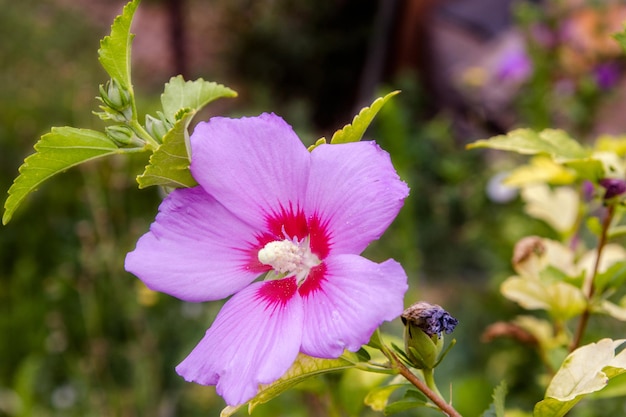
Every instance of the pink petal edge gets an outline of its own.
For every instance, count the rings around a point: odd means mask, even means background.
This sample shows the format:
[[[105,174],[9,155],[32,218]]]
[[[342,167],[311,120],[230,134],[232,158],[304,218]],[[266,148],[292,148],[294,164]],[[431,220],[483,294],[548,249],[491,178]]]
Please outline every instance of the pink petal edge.
[[[187,380],[206,385],[216,385],[217,393],[223,397],[227,404],[233,406],[245,403],[257,394],[259,385],[273,382],[284,374],[293,363],[298,354],[302,333],[303,312],[301,299],[297,292],[297,287],[294,277],[281,280],[254,283],[232,297],[223,307],[204,337],[187,357],[177,366],[176,371]]]

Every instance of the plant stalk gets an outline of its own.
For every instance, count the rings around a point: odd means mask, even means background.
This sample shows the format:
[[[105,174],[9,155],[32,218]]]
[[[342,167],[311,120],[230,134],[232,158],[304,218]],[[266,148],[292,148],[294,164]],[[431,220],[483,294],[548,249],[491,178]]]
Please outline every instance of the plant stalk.
[[[603,221],[600,238],[598,244],[597,253],[592,273],[589,278],[585,283],[583,290],[587,299],[587,306],[585,310],[582,314],[578,323],[575,335],[569,347],[569,351],[571,352],[577,348],[580,344],[587,326],[591,312],[590,309],[590,303],[595,291],[594,283],[598,272],[603,250],[607,242],[608,230],[615,214],[615,205],[609,205],[607,209],[607,213]]]
[[[393,352],[388,349],[384,349],[383,351],[390,360],[393,367],[404,377],[419,390],[430,400],[444,413],[451,417],[463,417],[460,413],[454,409],[454,407],[443,399],[436,388],[434,390],[430,388],[428,384],[420,379],[404,365],[401,361]],[[425,370],[424,374],[427,381],[428,379],[427,372]],[[432,370],[430,370],[430,378],[434,377],[433,376]],[[434,383],[433,379],[430,383]]]

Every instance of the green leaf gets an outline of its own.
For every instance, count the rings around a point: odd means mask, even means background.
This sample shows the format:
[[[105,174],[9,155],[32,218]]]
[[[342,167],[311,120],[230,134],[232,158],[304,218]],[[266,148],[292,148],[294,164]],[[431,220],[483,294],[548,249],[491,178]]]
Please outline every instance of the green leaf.
[[[201,78],[194,81],[185,81],[181,75],[171,78],[169,82],[165,85],[164,91],[161,97],[163,112],[168,120],[175,121],[175,115],[182,109],[190,109],[195,112],[199,110],[209,103],[219,98],[226,97],[236,97],[237,93],[233,90],[215,82],[210,82],[206,81]]]
[[[596,182],[605,176],[605,168],[603,162],[592,157],[590,158],[575,159],[564,161],[563,165],[568,168],[576,172],[576,176],[580,179],[585,179],[594,182]]]
[[[567,357],[547,388],[545,399],[535,405],[533,417],[562,417],[577,403],[586,395],[603,389],[607,384],[610,378],[626,371],[626,350],[615,356],[615,349],[624,343],[626,339],[615,340],[603,339],[597,342],[578,348]]]
[[[146,167],[144,173],[137,177],[137,181],[140,189],[155,185],[159,185],[167,187],[178,188],[192,187],[198,184],[189,171],[190,157],[188,149],[188,133],[187,129],[190,122],[195,113],[191,111],[186,111],[179,115],[179,119],[163,138],[163,142],[150,157],[149,163]]]
[[[118,153],[137,151],[137,149],[118,149],[117,145],[103,133],[91,130],[68,127],[52,128],[50,133],[44,134],[34,147],[35,153],[26,158],[19,170],[19,174],[8,192],[9,195],[4,206],[3,224],[8,224],[14,212],[28,194],[38,188],[40,184],[54,175],[86,161]]]
[[[399,91],[394,91],[381,98],[376,99],[371,105],[370,107],[366,107],[361,110],[358,115],[354,117],[352,124],[345,125],[343,128],[335,132],[330,141],[331,144],[354,142],[359,142],[376,115],[386,102],[399,93]]]
[[[505,381],[502,381],[494,390],[492,397],[493,401],[488,410],[483,413],[482,417],[505,417],[505,398],[508,391],[507,385]]]
[[[374,389],[368,393],[364,400],[365,404],[367,405],[375,411],[383,411],[387,406],[390,396],[397,390],[401,388],[406,388],[407,384],[394,384],[378,387]]]
[[[610,266],[610,267],[603,272],[598,273],[594,282],[595,288],[595,292],[601,294],[607,289],[619,289],[626,281],[626,261],[618,261]]]
[[[623,299],[621,305],[617,305],[607,300],[603,300],[598,308],[594,309],[594,313],[602,313],[610,316],[616,319],[621,321],[626,322],[626,309],[625,304]]]
[[[531,159],[529,164],[518,167],[505,179],[505,184],[512,186],[520,186],[526,184],[540,182],[544,182],[552,184],[571,184],[576,179],[576,175],[570,170],[561,165],[554,162],[551,158],[542,155]]]
[[[134,14],[139,4],[139,0],[133,0],[124,7],[122,14],[116,17],[112,26],[110,35],[102,39],[100,43],[100,48],[98,51],[100,63],[111,78],[115,80],[122,86],[128,90],[132,91],[131,77],[130,72],[130,63],[131,45],[134,35],[130,33],[130,28]]]
[[[626,28],[624,28],[621,32],[614,34],[614,37],[618,42],[624,51],[625,53],[626,51]]]
[[[412,398],[404,400],[401,400],[388,405],[383,411],[385,415],[390,415],[411,409],[419,407],[432,407],[427,401]]]
[[[570,284],[563,282],[546,283],[539,280],[531,278],[511,277],[502,283],[501,287],[501,291],[504,296],[509,299],[516,302],[521,306],[529,310],[542,309],[546,310],[554,317],[562,320],[566,320],[579,314],[586,308],[586,300],[580,289]]]
[[[353,368],[355,367],[353,360],[358,360],[356,354],[349,352],[345,352],[349,360],[342,357],[335,359],[323,359],[311,357],[300,353],[291,367],[282,377],[270,384],[264,385],[260,385],[259,391],[256,396],[249,401],[248,406],[249,413],[251,413],[256,406],[267,402],[301,382],[309,378],[326,373]],[[227,407],[221,411],[220,417],[228,417],[232,415],[244,405],[234,407]]]
[[[190,187],[197,185],[189,170],[190,160],[190,147],[187,129],[194,115],[207,104],[216,99],[223,97],[235,97],[238,93],[222,85],[200,79],[193,81],[185,81],[182,76],[172,77],[165,87],[161,99],[165,118],[175,124],[162,138],[163,143],[158,147],[151,157],[150,161],[143,174],[137,178],[140,188],[156,185],[175,188]]]
[[[546,129],[540,132],[537,132],[531,129],[516,129],[507,134],[494,137],[484,140],[479,140],[471,144],[467,145],[467,149],[478,148],[487,148],[511,151],[523,154],[548,154],[558,162],[570,160],[584,159],[590,156],[591,152],[585,149],[565,132],[561,130],[553,129]]]

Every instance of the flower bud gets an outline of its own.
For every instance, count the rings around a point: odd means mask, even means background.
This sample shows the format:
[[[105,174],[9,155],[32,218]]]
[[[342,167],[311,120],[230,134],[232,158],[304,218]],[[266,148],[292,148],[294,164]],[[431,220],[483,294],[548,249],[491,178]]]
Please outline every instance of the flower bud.
[[[98,115],[105,120],[126,121],[132,119],[131,95],[129,91],[118,83],[115,79],[110,79],[105,86],[104,84],[99,86],[100,97],[97,98],[106,105],[100,107],[104,112]]]
[[[621,179],[611,178],[604,178],[599,181],[600,185],[605,188],[604,200],[608,200],[626,193],[626,181]]]
[[[146,130],[155,138],[159,141],[162,141],[163,136],[171,129],[172,126],[159,111],[157,115],[161,118],[156,118],[150,115],[146,115],[146,123],[145,121]]]
[[[439,305],[434,305],[424,302],[418,302],[405,310],[401,316],[402,321],[405,326],[404,338],[405,340],[405,351],[414,366],[419,369],[432,369],[437,365],[440,360],[440,355],[444,346],[442,335],[444,333],[451,333],[458,323],[457,319],[453,317]]]
[[[107,136],[113,140],[117,145],[121,147],[138,146],[143,146],[144,142],[139,138],[135,134],[132,129],[126,126],[122,125],[114,125],[112,126],[107,126],[105,129]]]

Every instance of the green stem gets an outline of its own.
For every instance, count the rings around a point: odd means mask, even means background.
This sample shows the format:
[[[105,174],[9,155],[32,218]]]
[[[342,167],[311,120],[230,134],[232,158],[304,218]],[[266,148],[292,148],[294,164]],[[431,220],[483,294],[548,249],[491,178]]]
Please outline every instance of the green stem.
[[[434,369],[423,369],[422,371],[424,376],[424,380],[427,386],[440,397],[442,397],[441,393],[439,391],[434,379]]]
[[[151,149],[156,150],[160,145],[143,127],[136,119],[129,121],[130,126],[140,138],[144,139]]]
[[[608,208],[607,213],[603,222],[600,238],[598,244],[597,252],[592,273],[586,281],[585,281],[583,290],[587,299],[587,306],[585,310],[582,314],[578,323],[575,335],[569,347],[569,351],[571,352],[577,348],[580,344],[587,326],[588,321],[591,313],[590,308],[590,303],[595,291],[594,284],[599,268],[600,263],[603,250],[607,242],[608,230],[615,214],[615,206],[611,204]]]

